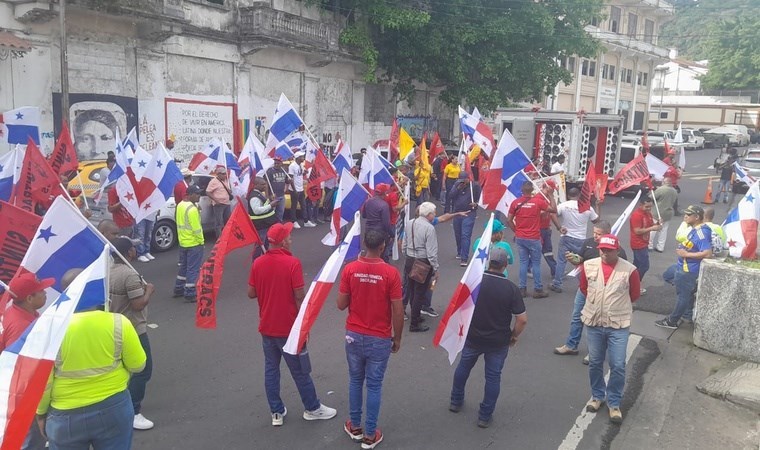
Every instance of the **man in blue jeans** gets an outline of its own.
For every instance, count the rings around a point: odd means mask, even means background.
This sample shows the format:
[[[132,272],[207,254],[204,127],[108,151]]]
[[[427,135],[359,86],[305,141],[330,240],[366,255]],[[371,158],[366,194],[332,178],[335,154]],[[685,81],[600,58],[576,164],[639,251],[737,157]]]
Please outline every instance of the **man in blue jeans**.
[[[587,338],[589,350],[589,374],[592,397],[585,408],[589,412],[597,412],[606,400],[608,406],[610,421],[617,424],[622,423],[623,418],[620,407],[624,390],[625,380],[626,353],[632,314],[632,303],[640,297],[640,281],[636,266],[618,257],[619,242],[617,237],[609,233],[601,237],[597,246],[601,257],[584,261],[579,278],[580,290],[587,298],[581,314],[581,320],[587,328]],[[610,370],[609,381],[605,384],[604,373],[604,359],[608,359]]]
[[[527,295],[527,281],[528,265],[532,270],[534,281],[534,289],[533,298],[547,298],[547,293],[542,289],[541,270],[541,264],[542,250],[540,230],[540,216],[542,212],[557,213],[556,204],[552,194],[547,196],[542,191],[537,195],[533,195],[534,186],[532,181],[526,181],[521,188],[522,196],[511,203],[508,211],[507,224],[514,232],[520,260],[519,287],[523,297]]]
[[[581,312],[585,304],[586,296],[578,289],[575,296],[569,333],[565,344],[554,349],[554,354],[561,355],[579,355],[578,347],[582,336],[583,324],[581,321]],[[585,240],[580,253],[568,253],[565,257],[568,262],[575,266],[579,266],[585,261],[599,257],[598,243],[602,236],[610,233],[611,229],[611,225],[606,221],[598,221],[593,228],[593,237]],[[627,256],[622,247],[618,249],[618,256],[627,261]],[[583,360],[583,364],[588,364],[588,355]]]
[[[697,280],[702,260],[712,256],[712,232],[709,226],[704,223],[704,210],[699,206],[691,205],[684,210],[684,220],[691,228],[685,241],[679,244],[676,252],[678,256],[677,265],[674,276],[673,282],[676,288],[677,298],[675,309],[669,316],[654,322],[657,326],[670,329],[678,328],[679,322],[684,315],[693,308],[697,287]]]
[[[648,251],[649,251],[650,232],[655,231],[661,231],[662,225],[654,220],[651,212],[653,207],[653,199],[647,195],[641,197],[639,207],[634,210],[630,217],[630,244],[633,255],[633,263],[637,269],[639,274],[640,280],[643,280],[644,276],[649,269],[650,264]],[[641,295],[646,294],[646,290],[642,289]]]
[[[490,426],[498,397],[500,393],[501,373],[508,354],[509,347],[514,346],[527,323],[527,315],[522,295],[516,285],[507,279],[503,273],[508,263],[508,255],[505,249],[493,246],[490,252],[488,268],[483,277],[477,297],[476,303],[459,364],[455,370],[451,394],[449,410],[456,413],[460,411],[464,402],[466,382],[480,355],[484,355],[485,369],[485,383],[484,396],[480,405],[477,426],[483,428]],[[513,314],[515,318],[515,326],[511,328]]]
[[[294,226],[292,222],[272,224],[267,233],[267,237],[270,246],[268,251],[254,260],[250,272],[248,294],[249,298],[258,299],[260,321],[258,329],[262,336],[262,343],[265,360],[265,390],[272,418],[272,426],[282,426],[288,411],[280,396],[280,362],[284,359],[298,390],[305,410],[302,417],[306,420],[321,420],[335,418],[336,410],[320,404],[311,375],[311,364],[308,352],[305,346],[299,355],[292,355],[282,352],[305,295],[301,261],[290,252],[292,242],[291,233]]]
[[[383,439],[383,434],[377,427],[382,394],[382,384],[390,355],[397,352],[400,346],[404,322],[400,274],[396,268],[384,262],[382,257],[386,242],[385,232],[377,230],[366,230],[364,237],[366,255],[347,265],[342,272],[337,305],[340,310],[349,309],[346,325],[345,347],[349,370],[349,420],[344,423],[344,430],[353,441],[362,443],[362,449],[374,449]],[[363,387],[366,381],[366,421],[362,429]]]
[[[445,212],[455,213],[466,212],[466,215],[454,217],[453,226],[457,251],[457,256],[460,261],[460,267],[466,267],[468,263],[472,232],[476,218],[478,205],[477,202],[480,197],[480,186],[476,183],[471,183],[469,176],[466,172],[461,172],[457,181],[446,194],[446,203]]]
[[[580,253],[587,235],[588,222],[596,223],[599,217],[592,207],[582,212],[579,211],[578,199],[580,192],[578,188],[572,188],[568,190],[568,200],[557,206],[557,217],[560,223],[560,230],[561,235],[559,239],[558,258],[555,275],[549,290],[556,292],[561,293],[562,281],[565,275],[566,255],[568,252],[578,254]]]
[[[186,192],[185,199],[176,206],[175,215],[179,247],[179,268],[175,283],[173,297],[184,297],[186,302],[191,303],[196,302],[196,284],[203,260],[205,240],[200,215],[200,210],[197,204],[200,198],[201,190],[197,185],[191,185]]]

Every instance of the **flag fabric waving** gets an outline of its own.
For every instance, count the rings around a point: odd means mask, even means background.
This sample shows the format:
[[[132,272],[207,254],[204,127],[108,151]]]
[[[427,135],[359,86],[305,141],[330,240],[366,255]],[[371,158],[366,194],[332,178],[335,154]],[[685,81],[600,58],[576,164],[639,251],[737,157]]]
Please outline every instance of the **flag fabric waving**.
[[[480,177],[484,179],[484,186],[481,196],[481,205],[486,209],[500,211],[507,216],[509,207],[513,201],[522,195],[521,188],[524,183],[532,180],[525,174],[524,169],[532,163],[509,131],[505,129],[498,147],[494,153],[488,170]]]
[[[304,124],[302,120],[293,106],[284,93],[281,93],[277,107],[274,113],[266,145],[266,149],[270,156],[274,156],[273,152],[276,147]]]
[[[238,159],[238,163],[242,169],[246,164],[250,168],[251,176],[255,176],[257,173],[265,171],[270,167],[273,166],[274,161],[266,153],[264,146],[256,136],[250,133]]]
[[[749,175],[745,168],[741,167],[737,162],[733,162],[733,166],[736,179],[741,181],[750,186],[756,181],[753,177]]]
[[[342,140],[339,140],[336,146],[335,152],[335,156],[332,162],[337,172],[337,173],[341,173],[343,169],[350,170],[354,165],[354,160],[351,151],[350,147],[347,143]]]
[[[33,141],[36,145],[40,145],[40,109],[37,107],[23,107],[8,111],[0,115],[0,140],[9,144],[26,144],[29,140]]]
[[[75,148],[73,143],[67,121],[63,121],[61,132],[56,142],[55,147],[48,159],[51,167],[58,175],[72,171],[77,170],[79,164]]]
[[[16,449],[20,448],[33,422],[37,407],[42,397],[67,329],[75,311],[80,310],[83,304],[92,304],[98,299],[102,302],[108,295],[108,269],[110,262],[107,248],[102,243],[98,257],[79,274],[65,291],[56,298],[53,306],[45,310],[27,329],[18,340],[3,351],[0,355],[0,422],[3,426],[0,430],[0,449]]]
[[[590,162],[585,179],[580,192],[577,203],[578,207],[578,212],[582,213],[591,209],[591,203],[592,197],[596,192],[597,187],[596,172],[593,162]]]
[[[645,182],[651,185],[649,174],[649,169],[643,155],[640,154],[623,167],[608,185],[610,194],[614,194],[626,188],[641,182]]]
[[[495,147],[493,134],[490,127],[477,117],[468,113],[460,105],[459,110],[460,125],[462,133],[471,139],[473,143],[479,146],[489,157],[493,154]]]
[[[454,363],[457,355],[463,348],[466,340],[484,273],[487,267],[491,244],[491,237],[494,217],[492,212],[480,239],[479,244],[462,277],[439,324],[433,341],[434,345],[443,347],[448,353],[450,364]]]
[[[242,171],[239,177],[234,171],[230,171],[228,175],[231,191],[233,196],[237,197],[245,201],[249,191],[250,187],[251,176],[251,172],[247,170]]]
[[[21,169],[20,178],[14,189],[12,196],[12,203],[30,212],[35,212],[35,207],[39,205],[46,209],[50,206],[55,197],[62,195],[66,195],[61,185],[59,177],[53,170],[34,142],[29,138]]]
[[[645,162],[646,162],[649,173],[654,176],[655,180],[661,181],[664,177],[664,175],[668,170],[671,167],[666,163],[650,153],[648,153],[645,158]]]
[[[443,153],[445,156],[445,148],[440,139],[439,133],[436,131],[433,137],[430,148],[429,153],[429,157],[431,161],[436,158],[437,155]]]
[[[723,230],[725,231],[729,254],[732,257],[744,259],[757,259],[757,253],[756,255],[758,244],[757,240],[758,230],[758,224],[760,220],[760,182],[756,181],[750,187],[746,194],[734,209],[730,212],[722,225]]]
[[[391,133],[389,141],[389,158],[394,162],[399,159],[399,147],[400,131],[398,121],[395,116],[392,123]]]
[[[135,188],[136,198],[139,208],[134,214],[130,211],[136,223],[154,214],[164,206],[173,195],[173,190],[176,184],[183,180],[183,176],[173,159],[161,145],[154,150],[150,163]]]
[[[0,237],[0,280],[7,283],[13,278],[33,239],[42,220],[42,217],[2,201],[0,201]]]
[[[369,194],[359,182],[348,171],[344,169],[341,175],[330,225],[330,232],[323,237],[322,243],[329,246],[339,245],[340,241],[341,228],[349,223],[360,209],[369,196]]]
[[[361,167],[358,180],[359,182],[370,190],[374,190],[375,186],[382,183],[392,185],[394,184],[393,178],[387,168],[385,164],[381,161],[381,157],[377,151],[370,147],[362,159]]]
[[[342,243],[336,248],[313,280],[300,307],[299,312],[290,331],[287,341],[283,348],[284,352],[294,355],[300,354],[308,338],[309,332],[316,320],[345,261],[357,258],[361,249],[360,239],[361,235],[359,212],[355,212],[354,223]]]
[[[313,163],[308,181],[310,185],[318,185],[318,184],[331,179],[337,178],[337,174],[336,169],[333,165],[327,158],[321,150],[317,150]]]
[[[0,200],[6,201],[10,201],[15,185],[19,182],[21,175],[21,168],[24,158],[24,151],[17,145],[14,149],[0,157]]]
[[[399,151],[399,158],[402,160],[406,160],[407,156],[411,153],[415,146],[415,143],[413,139],[407,132],[404,128],[400,128],[399,131],[398,147]]]
[[[253,244],[263,245],[242,203],[238,202],[214,247],[201,268],[199,277],[196,286],[197,293],[196,316],[196,327],[201,328],[216,328],[216,302],[219,289],[221,285],[224,269],[224,262],[227,255],[236,249]]]
[[[196,174],[203,175],[208,175],[213,173],[218,166],[224,166],[226,157],[221,140],[214,138],[205,146],[203,150],[195,154],[190,161],[188,168]]]

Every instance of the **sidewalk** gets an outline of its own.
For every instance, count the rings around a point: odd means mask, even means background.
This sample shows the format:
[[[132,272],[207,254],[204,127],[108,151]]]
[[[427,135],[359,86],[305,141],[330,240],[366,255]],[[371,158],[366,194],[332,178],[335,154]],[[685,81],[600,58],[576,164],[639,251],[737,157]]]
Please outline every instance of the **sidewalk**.
[[[649,449],[760,449],[760,416],[750,410],[697,392],[696,385],[725,365],[731,363],[731,359],[699,349],[692,344],[692,326],[688,325],[674,331],[655,327],[654,322],[662,315],[635,310],[631,331],[655,341],[661,353],[648,369],[643,378],[643,390],[633,407],[629,410],[619,433],[612,442],[611,448],[628,450]]]

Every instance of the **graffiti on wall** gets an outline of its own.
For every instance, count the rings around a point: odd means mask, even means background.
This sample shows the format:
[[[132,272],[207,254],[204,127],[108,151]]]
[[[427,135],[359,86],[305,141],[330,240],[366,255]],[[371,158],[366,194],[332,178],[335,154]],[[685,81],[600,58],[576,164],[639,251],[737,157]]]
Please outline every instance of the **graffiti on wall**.
[[[397,118],[399,126],[405,129],[409,133],[411,137],[417,140],[422,138],[424,133],[428,133],[430,135],[438,130],[439,126],[438,119],[431,116],[398,116]]]
[[[238,131],[237,120],[237,105],[233,103],[210,102],[184,99],[165,98],[165,135],[175,137],[174,157],[187,162],[210,141],[215,138],[219,138],[232,145],[237,142],[236,137]]]
[[[92,94],[69,94],[70,109],[65,118],[69,124],[73,137],[77,155],[80,160],[99,159],[106,159],[107,152],[115,150],[117,134],[123,138],[134,127],[138,126],[138,107],[136,98],[110,95]],[[53,111],[56,136],[60,133],[61,121],[64,117],[61,112],[61,93],[53,93]]]

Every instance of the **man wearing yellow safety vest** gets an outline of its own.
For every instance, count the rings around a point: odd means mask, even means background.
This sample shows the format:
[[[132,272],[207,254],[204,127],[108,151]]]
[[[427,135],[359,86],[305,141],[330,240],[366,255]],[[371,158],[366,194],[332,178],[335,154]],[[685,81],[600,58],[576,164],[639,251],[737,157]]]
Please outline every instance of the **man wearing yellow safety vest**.
[[[197,203],[200,198],[201,188],[192,184],[187,190],[185,199],[176,206],[176,224],[180,249],[179,258],[179,269],[174,288],[174,297],[184,297],[187,303],[196,302],[196,284],[203,260],[204,248],[204,238],[200,215],[200,209]]]
[[[267,183],[265,179],[257,176],[254,180],[254,188],[248,196],[250,216],[254,226],[258,233],[263,244],[263,248],[259,245],[256,246],[253,253],[253,260],[264,253],[264,249],[268,250],[268,244],[267,233],[270,227],[279,221],[275,209],[280,200],[280,197],[267,197]]]
[[[51,449],[120,449],[130,449],[132,440],[134,411],[127,385],[132,374],[142,371],[146,361],[146,356],[134,327],[124,315],[93,309],[75,313],[66,332],[53,370],[37,411],[37,421],[41,431],[48,438]],[[64,275],[62,283],[66,287],[81,269],[74,269]]]

